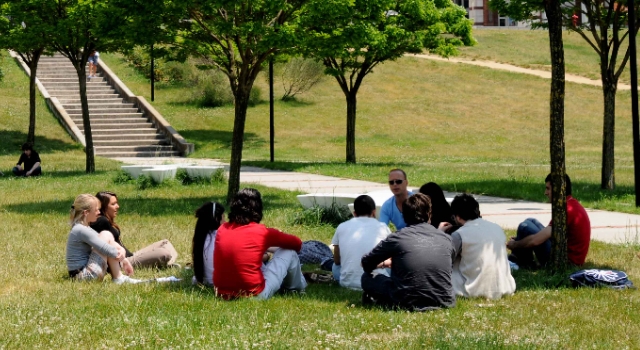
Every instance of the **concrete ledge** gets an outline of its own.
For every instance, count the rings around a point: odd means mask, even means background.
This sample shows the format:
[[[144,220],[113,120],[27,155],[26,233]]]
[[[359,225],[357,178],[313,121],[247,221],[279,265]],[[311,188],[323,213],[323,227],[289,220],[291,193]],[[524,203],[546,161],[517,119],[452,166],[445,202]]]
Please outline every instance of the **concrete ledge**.
[[[170,125],[152,105],[148,103],[144,97],[134,95],[114,73],[110,69],[103,61],[98,61],[98,69],[102,72],[105,79],[128,103],[133,103],[135,107],[139,108],[143,113],[155,126],[159,130],[170,139],[172,145],[179,150],[182,156],[186,156],[194,151],[194,145],[191,143],[187,143],[185,139]]]
[[[173,166],[167,166],[165,167],[156,167],[149,169],[145,169],[141,170],[142,174],[149,176],[157,183],[162,183],[166,179],[171,179],[176,177],[177,167]]]
[[[220,165],[216,166],[188,166],[184,167],[188,175],[192,178],[210,178],[214,173],[220,169],[224,170],[224,166]]]
[[[137,179],[142,173],[142,170],[149,169],[151,169],[155,166],[151,165],[124,165],[126,166],[121,166],[121,170],[122,170],[128,173],[133,179]]]

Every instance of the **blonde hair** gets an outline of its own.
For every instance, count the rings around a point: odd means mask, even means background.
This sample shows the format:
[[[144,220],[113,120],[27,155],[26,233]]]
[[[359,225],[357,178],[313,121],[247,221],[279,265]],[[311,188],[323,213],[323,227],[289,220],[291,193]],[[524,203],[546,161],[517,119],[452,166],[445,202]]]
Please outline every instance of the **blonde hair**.
[[[81,194],[76,197],[70,211],[70,225],[73,226],[76,224],[81,224],[87,226],[86,217],[84,210],[89,211],[95,208],[100,203],[96,197],[90,194]]]

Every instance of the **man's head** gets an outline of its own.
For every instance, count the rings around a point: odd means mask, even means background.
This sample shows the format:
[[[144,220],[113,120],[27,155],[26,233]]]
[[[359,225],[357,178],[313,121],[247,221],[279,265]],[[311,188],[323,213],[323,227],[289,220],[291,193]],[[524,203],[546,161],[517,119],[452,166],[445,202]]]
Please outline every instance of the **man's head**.
[[[21,148],[24,154],[25,154],[28,156],[30,156],[33,149],[33,147],[31,143],[24,143]]]
[[[230,211],[228,215],[230,222],[241,225],[245,225],[252,222],[259,223],[263,216],[263,206],[260,193],[258,190],[251,188],[244,188],[235,195],[230,205]]]
[[[424,223],[429,221],[431,214],[431,202],[429,197],[421,193],[417,193],[409,197],[403,202],[402,207],[402,215],[405,222],[408,226]]]
[[[552,179],[552,175],[550,174],[549,173],[545,179],[545,197],[546,195],[550,202],[552,198],[552,185],[551,183]],[[571,181],[569,176],[565,172],[565,176],[566,194],[567,196],[572,195],[572,186]]]
[[[354,212],[356,217],[374,217],[376,208],[374,200],[370,196],[366,195],[361,195],[355,199],[354,204]]]
[[[395,196],[403,195],[407,193],[408,180],[406,174],[403,170],[399,169],[394,169],[389,172],[388,180],[390,188],[394,195]]]
[[[457,220],[461,219],[467,221],[476,219],[480,217],[479,205],[475,198],[467,193],[458,195],[452,200],[451,207],[452,213],[456,218]]]

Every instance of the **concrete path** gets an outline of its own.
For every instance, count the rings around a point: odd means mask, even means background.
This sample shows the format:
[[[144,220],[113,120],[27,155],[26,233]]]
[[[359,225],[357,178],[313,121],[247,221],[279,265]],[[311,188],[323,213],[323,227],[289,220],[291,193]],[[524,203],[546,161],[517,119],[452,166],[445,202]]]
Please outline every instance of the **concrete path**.
[[[296,172],[271,170],[254,167],[241,167],[241,183],[246,184],[257,184],[281,189],[313,194],[318,193],[363,193],[382,190],[388,190],[388,185],[379,183]],[[551,218],[551,207],[549,203],[543,203],[508,199],[481,195],[476,195],[483,217],[490,221],[497,223],[505,229],[515,229],[525,218],[534,217],[544,224],[548,223]],[[629,214],[588,209],[592,227],[592,239],[610,243],[623,243],[640,242],[640,215]],[[228,165],[212,159],[176,158],[115,158],[127,164],[143,164],[147,165],[187,163],[201,165]],[[446,198],[453,198],[457,193],[445,192]],[[545,189],[541,184],[541,193]]]
[[[460,63],[484,67],[492,69],[502,70],[512,72],[532,75],[548,79],[551,79],[551,72],[549,71],[538,70],[525,68],[509,64],[505,64],[492,61],[473,60],[461,58],[453,58],[455,57],[445,58],[435,55],[415,54],[408,54],[407,56],[439,61],[443,61],[453,63]],[[602,83],[601,80],[595,80],[571,74],[565,74],[565,81],[570,82],[601,87]],[[618,90],[630,90],[631,86],[623,83],[618,83]]]

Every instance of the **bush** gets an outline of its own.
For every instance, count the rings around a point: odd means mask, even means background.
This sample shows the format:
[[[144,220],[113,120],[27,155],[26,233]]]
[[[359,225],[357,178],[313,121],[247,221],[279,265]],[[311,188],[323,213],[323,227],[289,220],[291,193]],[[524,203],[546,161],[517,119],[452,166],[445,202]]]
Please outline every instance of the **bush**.
[[[253,107],[262,101],[261,96],[262,96],[262,92],[260,88],[259,87],[254,85],[251,90],[249,98],[248,105]]]
[[[211,177],[211,181],[214,183],[220,183],[220,184],[228,182],[227,181],[225,172],[223,168],[220,168],[213,173]]]
[[[219,107],[225,105],[232,104],[234,99],[230,88],[229,83],[224,74],[218,71],[205,71],[201,77],[201,84],[199,84],[202,88],[202,96],[200,100],[201,105],[205,107]]]
[[[132,51],[124,55],[126,61],[140,72],[147,78],[150,79],[150,70],[151,62],[149,53],[147,49],[140,46],[136,46]],[[165,69],[164,65],[164,61],[160,59],[154,59],[154,65],[155,81],[159,82],[165,80],[164,71]]]
[[[164,69],[163,74],[167,82],[175,84],[175,83],[194,84],[198,82],[198,71],[196,67],[188,61],[184,62],[171,61],[164,64]]]
[[[314,226],[325,224],[329,224],[335,227],[352,218],[353,216],[348,207],[334,203],[329,207],[313,206],[313,207],[305,209],[297,213],[293,220],[293,224],[299,225]]]
[[[122,184],[127,183],[133,180],[133,179],[130,174],[122,170],[120,170],[113,179],[113,182],[116,184]]]
[[[314,60],[297,57],[293,58],[283,65],[280,76],[285,94],[280,98],[285,101],[294,99],[297,94],[301,94],[308,91],[324,77],[324,66],[320,63]]]
[[[154,187],[157,185],[154,180],[150,177],[146,175],[141,175],[137,178],[136,183],[137,187],[139,190],[143,190],[149,188]]]
[[[176,176],[176,180],[180,183],[184,185],[188,185],[196,183],[204,184],[219,183],[225,183],[226,179],[224,169],[219,169],[212,174],[210,178],[202,177],[190,177],[185,169],[178,169]]]

